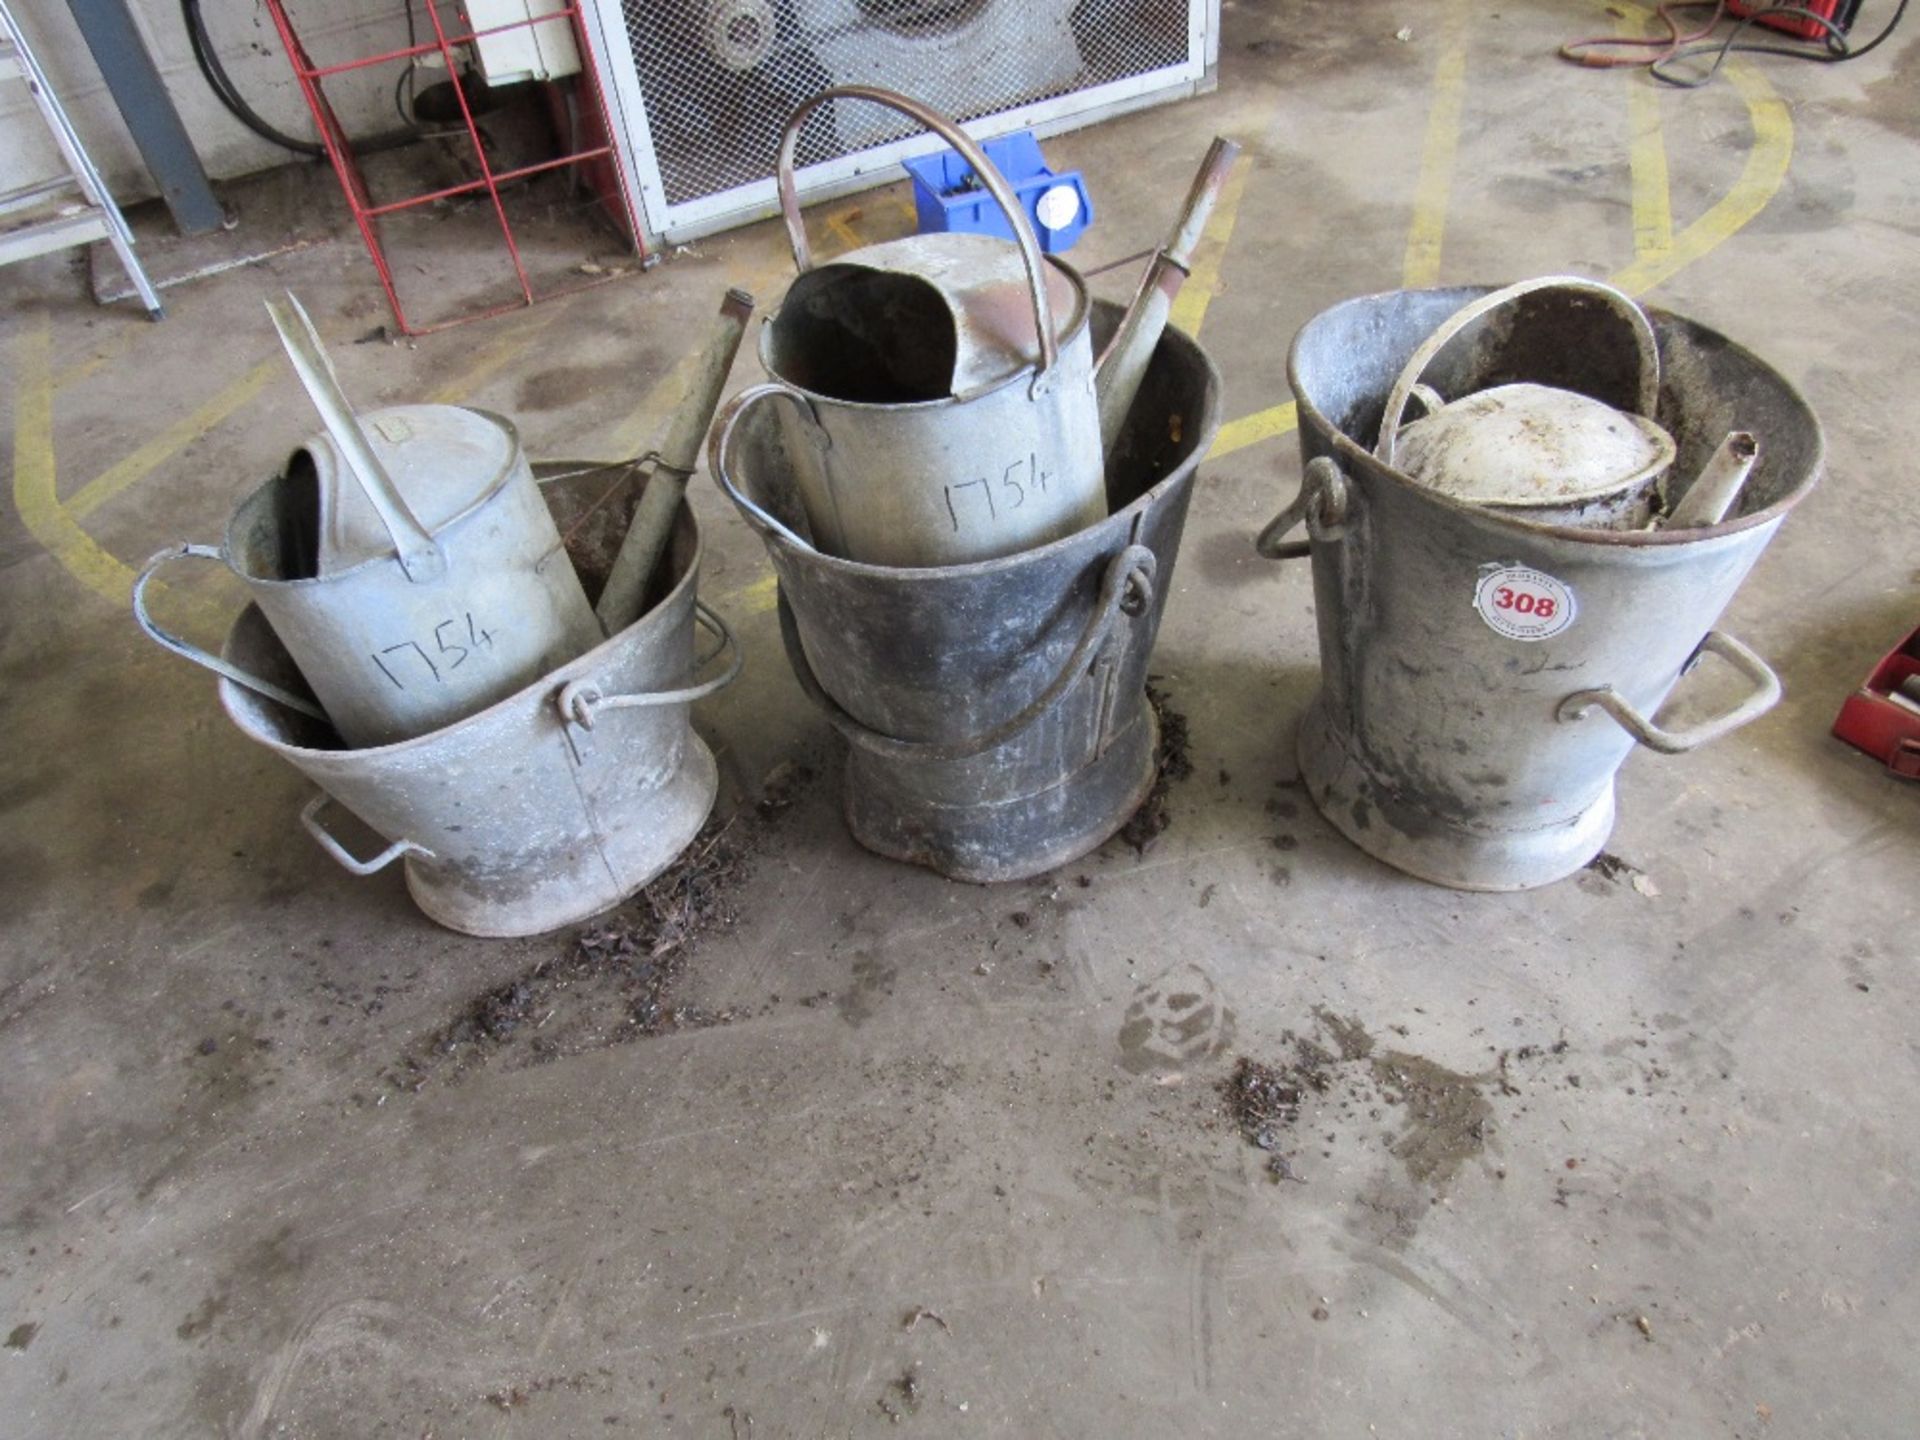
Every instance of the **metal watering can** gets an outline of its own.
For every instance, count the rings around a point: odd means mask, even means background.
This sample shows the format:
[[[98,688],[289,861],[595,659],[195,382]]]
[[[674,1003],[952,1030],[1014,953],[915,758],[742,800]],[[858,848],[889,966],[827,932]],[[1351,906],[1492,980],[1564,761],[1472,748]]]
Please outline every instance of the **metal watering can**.
[[[761,512],[759,517],[809,548],[866,564],[926,567],[976,563],[1043,545],[1096,523],[1108,513],[1090,324],[1092,308],[1085,284],[1069,267],[1042,254],[1023,209],[979,146],[950,120],[916,101],[884,90],[858,86],[829,89],[803,104],[788,121],[779,155],[777,186],[799,276],[761,333],[759,354],[771,380],[735,398],[721,426],[757,404],[782,397],[781,423],[806,538]],[[970,162],[1014,229],[1016,245],[991,236],[946,233],[915,236],[857,250],[826,265],[813,266],[792,172],[800,129],[815,107],[834,99],[870,101],[904,113],[936,133]]]
[[[236,509],[221,547],[180,544],[150,558],[132,589],[135,619],[155,642],[287,707],[331,723],[350,747],[380,746],[421,736],[477,712],[599,643],[603,636],[511,424],[499,416],[442,404],[402,406],[355,415],[304,311],[292,295],[267,305],[294,367],[327,427]],[[147,610],[146,587],[163,565],[180,558],[219,559],[241,578],[318,702],[161,630]]]
[[[1555,280],[1500,293],[1469,289],[1394,292],[1350,300],[1317,316],[1296,335],[1288,362],[1306,468],[1299,496],[1258,539],[1267,558],[1311,556],[1322,683],[1299,727],[1301,779],[1318,810],[1361,849],[1417,877],[1468,890],[1518,890],[1551,882],[1586,864],[1606,843],[1615,819],[1615,774],[1637,745],[1670,755],[1714,741],[1769,710],[1782,695],[1778,677],[1754,651],[1713,626],[1790,511],[1820,479],[1825,447],[1817,420],[1790,382],[1726,337],[1682,317],[1647,311],[1638,323],[1593,325],[1596,286]],[[1574,392],[1618,413],[1650,419],[1655,394],[1675,473],[1699,476],[1653,523],[1622,529],[1616,514],[1638,513],[1659,477],[1624,450],[1603,483],[1528,495],[1471,486],[1452,468],[1444,485],[1401,468],[1414,425],[1399,428],[1400,407],[1425,371],[1441,393],[1468,396],[1522,380]],[[1723,711],[1680,728],[1660,722],[1662,702],[1705,654],[1718,655],[1743,681],[1744,694]],[[1678,523],[1746,431],[1766,436],[1765,454],[1745,453],[1747,476],[1692,522]],[[1449,344],[1461,315],[1513,307],[1473,343]],[[1304,520],[1307,540],[1283,539]]]
[[[1660,388],[1659,354],[1648,318],[1628,296],[1607,285],[1572,277],[1547,277],[1509,286],[1465,305],[1432,332],[1407,361],[1388,396],[1375,452],[1378,459],[1446,496],[1546,523],[1630,529],[1646,525],[1654,514],[1659,488],[1676,458],[1673,439],[1654,419]],[[1524,379],[1499,383],[1448,403],[1420,380],[1440,352],[1477,321],[1542,291],[1600,302],[1600,313],[1622,325],[1636,370],[1631,411],[1578,391]],[[1424,418],[1402,425],[1408,400],[1417,398],[1428,412]],[[1506,338],[1497,328],[1480,343],[1498,347]]]

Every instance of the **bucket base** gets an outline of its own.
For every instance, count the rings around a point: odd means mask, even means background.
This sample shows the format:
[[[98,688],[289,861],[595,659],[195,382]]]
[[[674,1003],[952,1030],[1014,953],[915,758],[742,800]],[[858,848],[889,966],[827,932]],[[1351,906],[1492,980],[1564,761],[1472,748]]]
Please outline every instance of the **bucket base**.
[[[1314,806],[1338,831],[1369,855],[1422,880],[1455,889],[1484,892],[1522,891],[1549,884],[1577,871],[1602,851],[1615,820],[1614,790],[1610,781],[1593,803],[1566,824],[1527,830],[1468,830],[1377,782],[1350,752],[1324,713],[1323,694],[1317,694],[1300,724],[1296,753],[1303,783]]]
[[[951,879],[982,884],[1022,880],[1047,873],[1100,847],[1124,826],[1145,799],[1156,779],[1157,721],[1142,694],[1138,719],[1116,737],[1103,756],[1046,790],[1012,799],[983,799],[962,805],[930,796],[929,788],[940,788],[939,765],[890,763],[856,747],[850,749],[844,795],[844,816],[851,834],[862,847],[887,858],[925,866]],[[953,785],[948,794],[968,793]]]
[[[651,794],[646,808],[647,824],[619,826],[594,849],[584,850],[572,863],[532,875],[521,869],[504,878],[495,890],[481,890],[456,874],[410,856],[404,866],[408,890],[422,911],[441,926],[481,938],[516,938],[540,934],[587,920],[621,903],[664,871],[680,855],[705,823],[717,796],[718,774],[714,755],[699,735],[688,729],[676,775]]]

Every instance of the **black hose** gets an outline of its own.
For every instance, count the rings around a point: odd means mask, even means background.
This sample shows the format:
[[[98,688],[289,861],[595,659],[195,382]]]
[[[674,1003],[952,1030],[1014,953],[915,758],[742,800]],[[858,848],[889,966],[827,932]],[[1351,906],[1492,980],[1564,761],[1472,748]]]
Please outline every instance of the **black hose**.
[[[208,34],[198,0],[181,0],[181,9],[194,59],[209,87],[227,110],[251,131],[263,138],[294,153],[314,158],[324,157],[326,151],[321,145],[293,137],[279,130],[253,110],[234,86],[219,58]]]
[[[324,158],[327,152],[322,145],[288,135],[260,116],[241,95],[219,58],[206,27],[199,0],[181,0],[181,9],[194,59],[209,88],[234,118],[260,137],[293,153],[310,158]],[[423,133],[415,127],[352,142],[351,149],[358,156],[406,146],[423,137]]]
[[[1657,80],[1681,88],[1700,88],[1712,80],[1731,54],[1741,53],[1782,56],[1825,63],[1841,63],[1862,58],[1886,42],[1902,22],[1909,0],[1900,0],[1889,22],[1872,40],[1856,48],[1850,44],[1847,33],[1825,16],[1800,4],[1779,4],[1749,11],[1722,40],[1706,40],[1674,50],[1654,62],[1648,69]],[[1768,17],[1791,17],[1805,20],[1822,32],[1816,41],[1803,41],[1798,45],[1741,41],[1748,29]],[[1674,62],[1710,54],[1714,57],[1706,70],[1684,75],[1665,68]]]

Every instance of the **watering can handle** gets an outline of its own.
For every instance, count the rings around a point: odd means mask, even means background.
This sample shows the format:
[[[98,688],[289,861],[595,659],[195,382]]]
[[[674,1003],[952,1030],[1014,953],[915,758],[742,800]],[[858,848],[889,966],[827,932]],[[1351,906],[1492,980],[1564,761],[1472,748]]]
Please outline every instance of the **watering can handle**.
[[[1636,408],[1648,420],[1655,418],[1660,384],[1660,365],[1657,343],[1650,324],[1641,308],[1624,292],[1603,283],[1579,277],[1551,276],[1523,281],[1479,297],[1456,312],[1423,341],[1408,360],[1388,396],[1375,453],[1382,464],[1393,466],[1396,441],[1407,401],[1417,389],[1427,367],[1460,332],[1483,315],[1527,295],[1549,289],[1582,291],[1596,296],[1606,302],[1632,329],[1639,358],[1639,380]]]
[[[890,108],[917,121],[965,158],[1008,221],[1022,254],[1030,285],[1043,374],[1055,366],[1058,348],[1046,278],[1045,259],[1023,208],[1008,183],[978,143],[948,117],[918,101],[892,91],[870,86],[855,85],[829,88],[803,102],[788,119],[778,155],[777,182],[780,203],[797,268],[802,274],[812,268],[811,252],[799,206],[794,168],[799,134],[805,118],[821,104],[834,99],[859,99]]]
[[[296,373],[330,436],[394,542],[400,563],[410,582],[426,583],[446,574],[446,555],[413,512],[378,457],[342,388],[318,335],[300,302],[289,291],[283,300],[267,299],[266,306]]]
[[[1282,538],[1305,520],[1312,538],[1323,540],[1340,539],[1350,510],[1350,488],[1343,472],[1332,458],[1321,455],[1308,463],[1295,499],[1261,531],[1255,542],[1256,552],[1265,559],[1280,560],[1302,558],[1312,553],[1310,540],[1286,541]]]
[[[564,722],[592,730],[601,711],[626,708],[648,708],[689,703],[706,698],[734,682],[743,667],[743,653],[729,626],[719,614],[695,599],[695,619],[719,640],[715,649],[694,661],[695,672],[729,650],[732,657],[723,673],[701,683],[672,690],[612,695],[604,694],[596,684],[584,679],[570,682],[557,693],[554,700]]]
[[[414,842],[403,839],[395,841],[384,850],[364,862],[356,858],[320,823],[318,816],[334,798],[324,790],[315,794],[301,810],[299,818],[302,825],[321,848],[351,874],[361,877],[370,876],[403,856],[414,855],[430,860],[434,858],[432,852]]]
[[[1679,754],[1716,740],[1766,713],[1782,699],[1783,687],[1776,673],[1758,654],[1736,639],[1719,631],[1709,631],[1680,673],[1686,674],[1704,653],[1712,652],[1727,660],[1754,687],[1744,699],[1726,712],[1681,731],[1665,731],[1608,685],[1571,694],[1561,702],[1557,715],[1564,722],[1583,720],[1597,706],[1641,744],[1662,754]]]
[[[323,723],[330,723],[324,711],[311,701],[270,682],[252,675],[220,657],[201,649],[163,629],[153,620],[147,607],[145,590],[160,568],[176,560],[189,558],[225,561],[225,553],[217,547],[189,544],[180,544],[157,553],[146,562],[132,588],[132,606],[136,622],[147,635],[162,647],[210,670],[235,683]]]
[[[826,691],[807,658],[784,590],[778,597],[778,612],[783,642],[795,675],[805,693],[827,716],[836,729],[851,742],[882,758],[909,761],[957,761],[980,755],[1016,737],[1053,708],[1088,669],[1120,616],[1150,613],[1157,560],[1152,549],[1134,543],[1114,555],[1106,568],[1095,613],[1065,664],[1047,686],[1017,714],[977,736],[950,742],[907,741],[883,734],[857,721]]]
[[[811,400],[804,392],[781,382],[774,381],[753,386],[739,393],[721,412],[712,432],[709,449],[709,467],[717,482],[736,505],[770,531],[805,553],[816,554],[817,548],[736,487],[731,472],[734,446],[739,423],[754,405],[777,396],[788,398],[802,414],[812,435],[824,446],[830,443]]]

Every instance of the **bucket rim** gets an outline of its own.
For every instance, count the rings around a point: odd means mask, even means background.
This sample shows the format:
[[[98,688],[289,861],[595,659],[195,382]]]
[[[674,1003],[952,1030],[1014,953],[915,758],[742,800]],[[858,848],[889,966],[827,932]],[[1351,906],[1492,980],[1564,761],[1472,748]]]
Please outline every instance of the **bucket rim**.
[[[1483,518],[1521,533],[1552,539],[1625,549],[1674,548],[1721,539],[1779,523],[1826,475],[1826,440],[1817,415],[1797,386],[1753,351],[1714,328],[1665,307],[1641,306],[1651,320],[1675,322],[1712,338],[1774,377],[1806,415],[1813,433],[1813,458],[1804,475],[1787,494],[1763,509],[1712,525],[1674,529],[1615,531],[1533,520],[1504,506],[1464,501],[1444,494],[1383,463],[1328,418],[1301,389],[1298,372],[1302,346],[1310,330],[1344,311],[1361,310],[1404,295],[1447,295],[1466,303],[1501,288],[1492,284],[1397,288],[1347,298],[1316,313],[1297,330],[1288,350],[1287,379],[1304,424],[1309,419],[1330,437],[1339,458],[1450,510]]]
[[[1222,378],[1208,351],[1195,339],[1169,325],[1159,344],[1190,352],[1190,359],[1197,361],[1204,378],[1204,403],[1195,445],[1183,460],[1122,508],[1110,512],[1100,520],[1041,545],[990,559],[943,566],[892,566],[846,559],[811,546],[799,546],[736,504],[735,508],[768,546],[801,561],[858,579],[923,581],[934,579],[961,579],[994,574],[1055,557],[1101,529],[1158,504],[1169,492],[1192,476],[1210,450],[1222,423]]]
[[[257,575],[240,567],[235,533],[242,514],[257,495],[285,478],[286,467],[294,457],[312,448],[313,439],[296,446],[279,472],[255,486],[232,512],[222,536],[228,566],[248,585],[264,585],[290,590],[336,582],[382,566],[400,564],[397,550],[371,556],[328,574],[288,578]],[[524,465],[532,475],[533,463],[527,455],[517,426],[506,416],[477,406],[394,405],[363,413],[362,419],[393,411],[433,408],[465,410],[501,427],[509,443],[508,459],[483,490],[476,493],[469,503],[428,533],[436,540],[453,535],[507,487],[518,468]]]
[[[219,701],[230,722],[246,736],[285,757],[351,758],[368,760],[398,757],[495,719],[510,709],[525,707],[531,697],[557,692],[573,681],[584,678],[613,660],[615,647],[638,642],[644,627],[655,627],[683,598],[683,592],[696,591],[704,554],[704,536],[689,498],[682,496],[675,528],[681,516],[693,527],[694,547],[683,574],[663,597],[630,624],[572,660],[541,675],[483,709],[423,734],[381,745],[327,749],[291,744],[274,736],[235,711],[235,700],[246,690],[223,675],[217,680]],[[623,468],[632,462],[530,461],[537,480],[540,466],[564,467],[568,475]],[[232,620],[221,648],[224,656],[245,617],[261,608],[251,600]]]
[[[784,308],[786,295],[781,304],[762,315],[755,350],[766,376],[799,392],[815,403],[863,413],[931,412],[946,407],[972,403],[995,396],[1018,384],[1032,384],[1040,374],[1038,360],[1032,361],[993,384],[968,391],[927,400],[885,403],[848,400],[818,392],[797,382],[776,370],[769,355],[771,329]],[[1089,339],[1094,303],[1089,287],[1077,270],[1050,254],[1043,258],[1064,274],[1075,290],[1075,307],[1066,324],[1058,329],[1059,354],[1054,369],[1064,368],[1069,347],[1077,345],[1084,333]],[[861,251],[854,251],[821,263],[818,269],[846,263]]]

